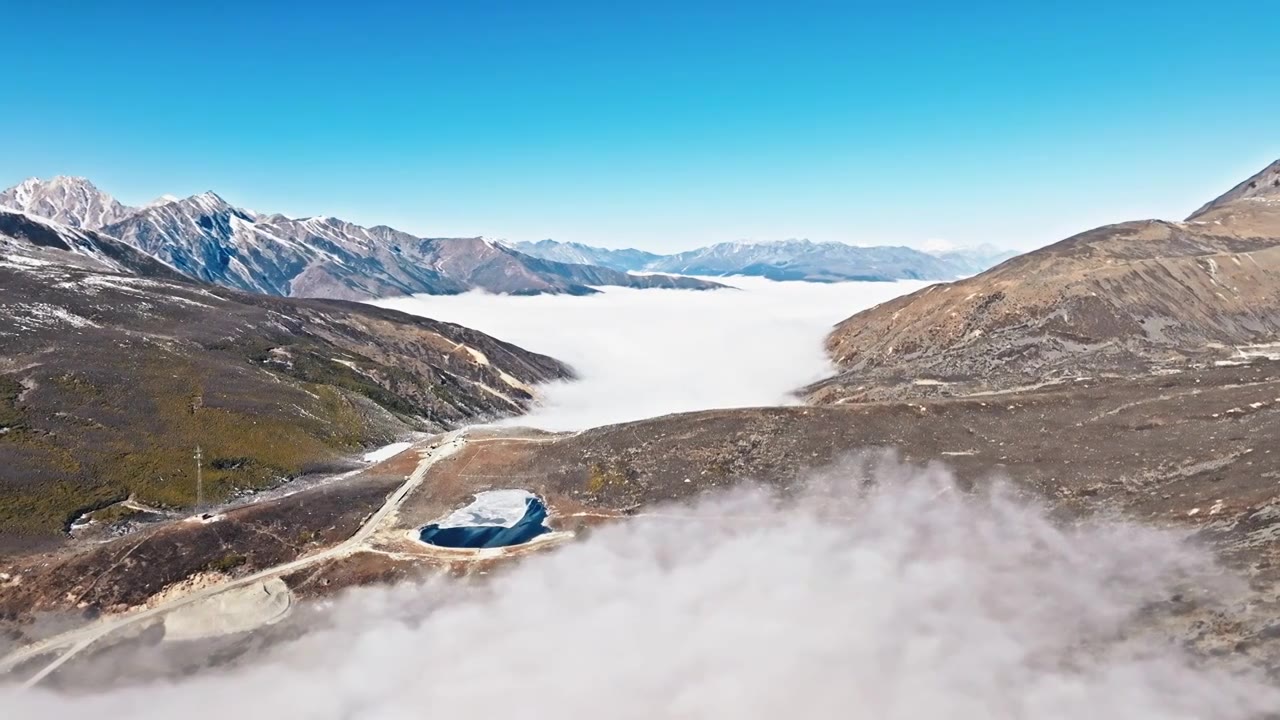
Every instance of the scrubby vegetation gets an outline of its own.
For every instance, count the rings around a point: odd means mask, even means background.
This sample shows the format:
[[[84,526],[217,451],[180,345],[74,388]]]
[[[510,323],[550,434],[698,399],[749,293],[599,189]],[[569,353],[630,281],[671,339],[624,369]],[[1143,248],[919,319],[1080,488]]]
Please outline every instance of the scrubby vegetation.
[[[23,421],[22,413],[18,407],[18,401],[23,389],[21,383],[7,376],[0,376],[0,428],[10,431],[20,426]]]
[[[304,382],[347,390],[368,398],[382,407],[408,418],[424,414],[425,409],[388,390],[388,385],[407,384],[411,386],[416,382],[412,374],[402,370],[377,364],[365,358],[338,359],[321,352],[307,344],[257,337],[233,341],[223,341],[209,345],[209,349],[221,351],[267,367],[273,371]]]
[[[608,489],[622,487],[635,478],[635,471],[628,467],[624,463],[615,461],[606,463],[602,462],[593,463],[590,467],[585,485],[585,490],[592,495],[598,494]]]
[[[16,308],[60,308],[66,314],[0,315],[0,336],[6,338],[0,380],[0,553],[8,542],[25,547],[59,538],[74,517],[129,497],[160,508],[191,509],[196,497],[194,448],[202,448],[205,500],[215,503],[239,492],[265,488],[305,473],[338,469],[360,448],[390,442],[410,430],[444,429],[471,418],[506,415],[520,408],[481,388],[500,382],[496,370],[455,351],[460,341],[502,362],[501,370],[530,383],[567,374],[562,365],[464,329],[353,303],[268,298],[185,284],[133,283],[62,267],[49,279],[34,273],[0,267],[0,302]],[[71,316],[87,319],[88,324],[66,324]]]
[[[209,564],[209,569],[214,571],[223,572],[228,572],[245,564],[248,559],[245,555],[237,553],[228,553],[218,558]]]
[[[55,406],[71,408],[67,416],[50,418],[45,427],[12,429],[0,439],[4,452],[39,457],[38,465],[75,479],[54,485],[42,484],[0,498],[0,526],[38,532],[64,526],[84,509],[131,494],[146,504],[175,508],[191,507],[196,496],[194,449],[198,444],[204,453],[204,489],[206,500],[219,501],[237,490],[266,488],[302,473],[309,466],[357,448],[371,430],[345,393],[329,386],[304,386],[300,391],[282,387],[279,398],[254,398],[255,402],[277,405],[269,411],[242,403],[234,386],[207,393],[208,371],[181,357],[161,356],[143,363],[137,384],[104,386],[83,375],[60,375],[40,389]],[[292,413],[278,406],[290,399],[298,406]],[[92,425],[68,420],[87,417],[96,421]]]

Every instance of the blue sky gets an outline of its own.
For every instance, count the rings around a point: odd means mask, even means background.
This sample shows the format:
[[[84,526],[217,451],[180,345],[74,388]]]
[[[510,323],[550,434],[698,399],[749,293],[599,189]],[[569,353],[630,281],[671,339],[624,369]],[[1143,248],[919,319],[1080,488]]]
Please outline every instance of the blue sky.
[[[365,223],[386,223],[421,234],[564,240],[668,250],[727,240],[801,237],[869,244],[979,243],[1031,248],[1101,223],[1137,217],[1179,217],[1280,156],[1280,54],[1274,50],[1280,7],[1265,3],[1229,8],[1200,2],[988,2],[762,3],[358,2],[88,3],[48,0],[7,6],[5,107],[0,114],[0,186],[31,176],[84,175],[128,203],[213,189],[239,205],[294,215],[330,214]]]

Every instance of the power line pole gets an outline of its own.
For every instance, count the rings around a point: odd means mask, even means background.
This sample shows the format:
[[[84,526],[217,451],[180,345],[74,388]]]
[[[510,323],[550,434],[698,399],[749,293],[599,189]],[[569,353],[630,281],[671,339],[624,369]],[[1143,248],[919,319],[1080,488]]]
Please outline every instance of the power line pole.
[[[202,473],[202,450],[198,444],[193,455],[197,465],[196,503],[195,508],[197,514],[201,512],[204,504],[203,494]]]

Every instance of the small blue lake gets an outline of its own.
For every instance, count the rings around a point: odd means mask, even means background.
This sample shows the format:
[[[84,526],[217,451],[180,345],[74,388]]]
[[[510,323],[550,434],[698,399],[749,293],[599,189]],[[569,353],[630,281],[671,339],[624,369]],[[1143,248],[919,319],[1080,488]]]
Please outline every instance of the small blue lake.
[[[455,511],[441,521],[424,526],[419,530],[419,539],[425,543],[441,547],[475,549],[506,547],[522,544],[552,530],[545,525],[547,510],[543,501],[535,495],[522,490],[494,490],[476,494],[475,499],[470,505]]]

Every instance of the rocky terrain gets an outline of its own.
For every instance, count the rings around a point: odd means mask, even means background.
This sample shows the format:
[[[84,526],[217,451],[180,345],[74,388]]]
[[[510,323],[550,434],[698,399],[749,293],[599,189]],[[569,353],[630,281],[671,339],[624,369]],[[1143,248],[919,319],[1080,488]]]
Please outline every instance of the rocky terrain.
[[[63,220],[66,225],[93,230],[133,246],[193,278],[234,289],[289,297],[321,297],[353,300],[412,294],[454,294],[476,289],[509,294],[594,294],[594,286],[712,289],[721,285],[696,279],[655,275],[636,276],[608,268],[536,259],[482,238],[422,238],[385,226],[365,227],[331,217],[291,218],[278,214],[264,214],[233,206],[212,191],[185,198],[163,198],[140,208],[127,208],[83,179],[59,177],[47,182],[31,179],[0,195],[0,207],[11,205],[39,216]]]
[[[100,191],[85,178],[58,176],[47,182],[32,177],[11,188],[0,192],[0,208],[7,208],[49,219],[71,227],[95,230],[136,212],[135,208],[127,207],[108,195]]]
[[[1277,207],[1273,167],[1182,222],[1144,221],[1099,228],[950,285],[938,285],[855,316],[835,329],[829,345],[843,373],[810,389],[811,406],[701,411],[561,434],[515,429],[476,428],[423,441],[414,450],[344,481],[224,512],[213,522],[152,523],[107,543],[76,543],[53,553],[19,553],[0,564],[0,616],[19,645],[40,637],[38,618],[125,618],[197,588],[233,586],[273,572],[298,600],[325,596],[347,587],[418,578],[441,571],[480,576],[524,554],[591,532],[599,523],[679,516],[679,501],[754,482],[791,494],[819,473],[868,482],[858,469],[886,461],[949,467],[960,493],[1007,482],[1019,496],[1047,505],[1060,523],[1115,517],[1184,532],[1245,582],[1211,602],[1181,592],[1151,605],[1122,627],[1155,631],[1218,667],[1260,669],[1280,683],[1280,449],[1280,339],[1276,310]],[[545,500],[552,530],[547,543],[496,554],[434,549],[414,541],[413,530],[466,504],[476,491],[521,488]],[[163,640],[162,624],[147,616],[148,629],[116,635],[93,648],[117,670]],[[282,630],[210,640],[223,661],[256,651]],[[92,683],[91,653],[59,670],[63,683]],[[260,298],[283,317],[334,304]],[[44,409],[97,420],[76,400]],[[522,355],[528,378],[556,370]],[[28,675],[59,656],[46,652],[18,670]],[[30,273],[35,260],[18,260],[8,272]],[[491,346],[467,339],[466,346],[493,358]],[[99,370],[136,363],[126,355]],[[196,671],[196,666],[172,665],[171,674]],[[212,295],[228,302],[241,296],[220,290]],[[45,374],[34,388],[59,382]],[[154,665],[136,671],[153,678]]]
[[[1280,189],[1276,185],[1278,166],[1274,164],[1181,222],[1146,220],[1101,227],[1016,258],[970,279],[932,286],[858,314],[836,326],[827,346],[842,374],[809,389],[816,402],[841,402],[876,397],[965,393],[1064,381],[1106,373],[1126,375],[1182,366],[1189,362],[1232,362],[1256,353],[1280,352]]]
[[[1236,666],[1264,667],[1280,680],[1280,635],[1274,631],[1280,597],[1280,451],[1266,441],[1280,433],[1280,362],[1257,357],[1247,363],[1126,379],[1097,379],[1054,388],[974,397],[832,406],[726,410],[683,414],[561,435],[509,429],[472,431],[461,451],[434,465],[367,549],[284,576],[297,598],[322,596],[356,585],[417,578],[443,569],[466,574],[486,572],[503,558],[432,552],[408,539],[408,532],[466,503],[474,492],[500,487],[526,488],[547,500],[553,529],[587,534],[595,524],[663,512],[662,503],[687,500],[708,492],[759,481],[786,493],[798,489],[816,472],[856,479],[859,466],[881,462],[887,453],[911,464],[946,463],[964,490],[1002,481],[1052,507],[1063,521],[1091,516],[1124,517],[1191,532],[1249,583],[1224,607],[1199,605],[1190,598],[1173,598],[1150,612],[1163,629],[1197,653]],[[16,558],[0,568],[8,577],[21,579],[0,596],[0,611],[21,629],[34,612],[99,613],[140,606],[169,587],[239,578],[341,542],[417,462],[417,454],[408,453],[353,479],[349,485],[322,488],[227,513],[216,526],[189,522],[160,526],[73,554]],[[234,653],[252,651],[242,636]]]
[[[646,270],[650,264],[661,259],[663,255],[635,249],[608,249],[570,242],[560,242],[548,239],[537,241],[522,241],[510,243],[510,247],[530,256],[560,262],[586,264],[609,268],[621,271],[639,271]]]
[[[350,302],[288,299],[249,294],[188,281],[171,268],[115,240],[15,213],[0,214],[4,253],[0,269],[0,551],[60,541],[69,522],[81,512],[131,498],[149,505],[189,508],[195,497],[193,450],[198,444],[205,452],[205,493],[211,501],[338,465],[360,448],[386,443],[415,431],[439,431],[467,421],[522,413],[530,401],[532,384],[570,375],[562,364],[462,327]]]
[[[716,285],[691,278],[636,276],[605,268],[534,259],[482,238],[421,238],[384,226],[367,228],[330,217],[295,219],[279,215],[259,215],[234,207],[214,193],[205,194],[152,206],[102,230],[162,259],[191,276],[228,287],[282,296],[360,299],[412,294],[454,294],[476,289],[517,295],[547,293],[588,294],[596,292],[593,286],[712,288]]]
[[[773,279],[818,282],[858,281],[887,281],[905,279],[950,279],[982,271],[1017,254],[987,246],[971,249],[960,249],[931,254],[903,247],[857,247],[839,243],[816,243],[806,240],[796,240],[756,243],[723,243],[669,255],[661,255],[630,249],[612,250],[571,243],[543,241],[514,243],[512,247],[526,254],[559,261],[588,263],[628,271],[663,272],[710,276],[747,275]]]
[[[1242,200],[1254,200],[1264,202],[1273,202],[1280,201],[1280,159],[1263,170],[1238,184],[1226,193],[1203,206],[1188,219],[1193,221],[1201,217],[1209,215],[1215,211],[1234,204]]]
[[[42,255],[47,254],[50,262],[74,265],[85,269],[138,275],[144,277],[183,281],[190,279],[172,267],[119,241],[96,232],[63,225],[24,213],[0,210],[0,244],[9,262],[22,262],[21,258],[40,261]]]

